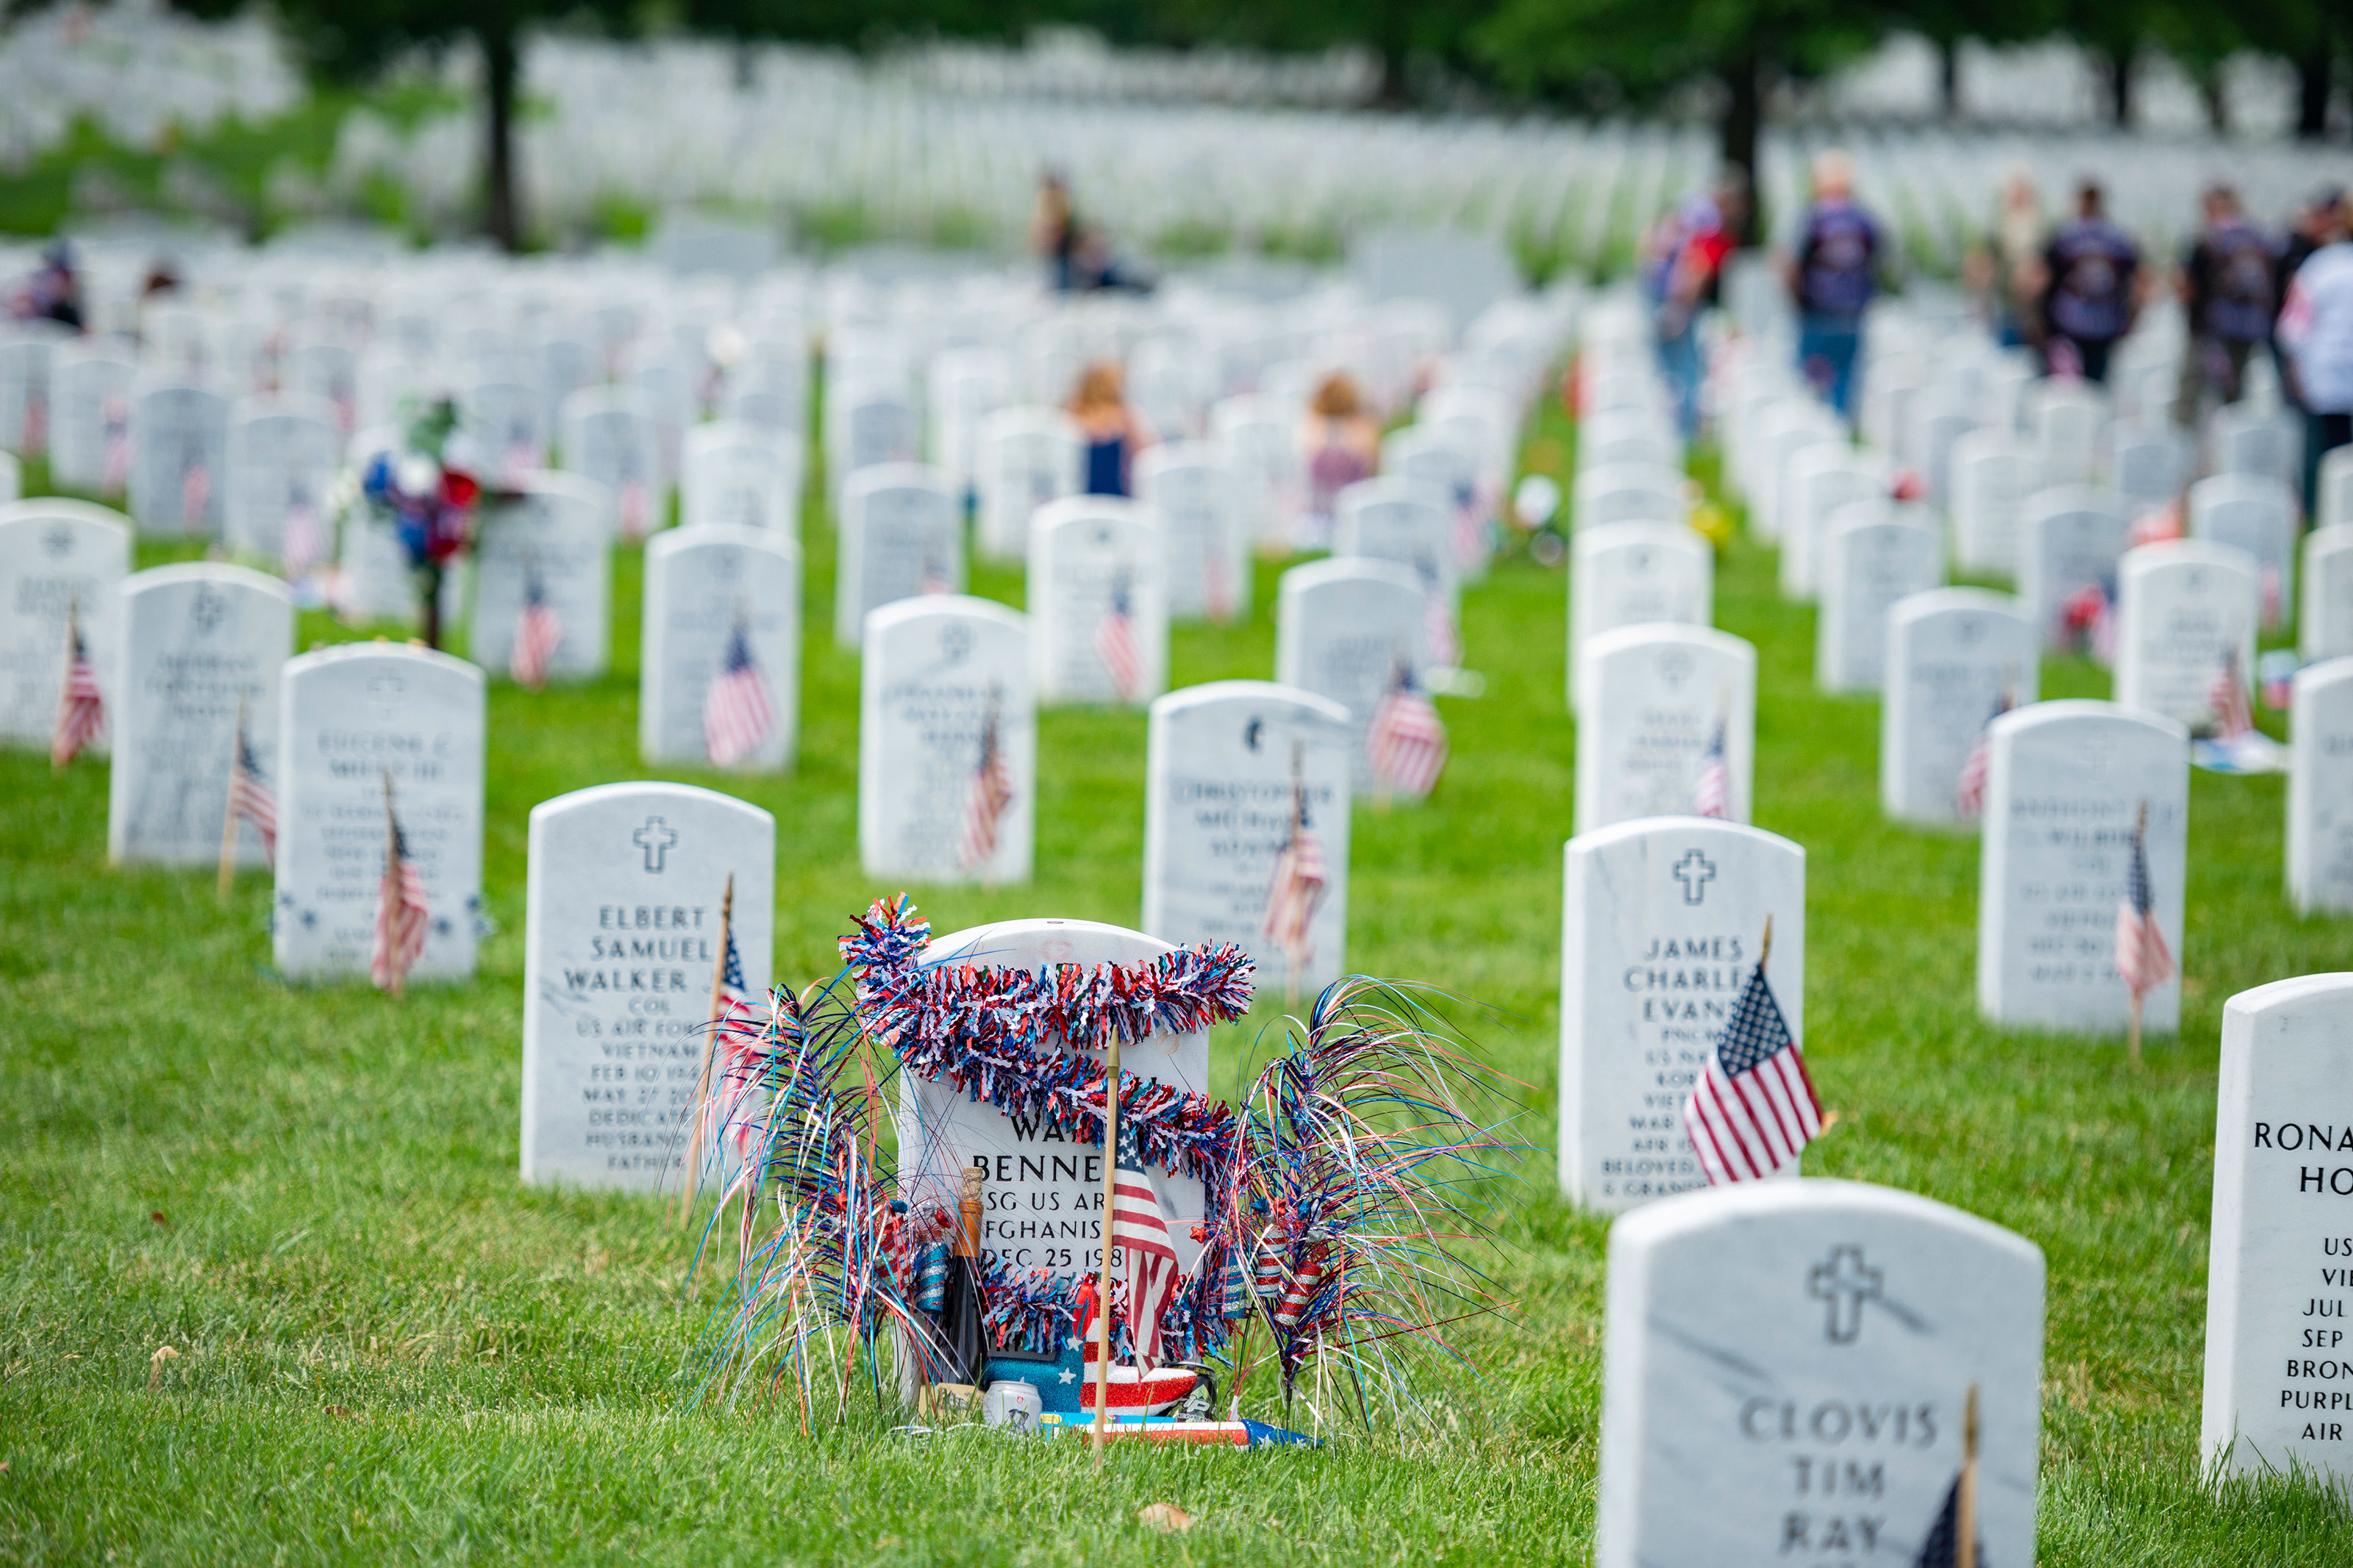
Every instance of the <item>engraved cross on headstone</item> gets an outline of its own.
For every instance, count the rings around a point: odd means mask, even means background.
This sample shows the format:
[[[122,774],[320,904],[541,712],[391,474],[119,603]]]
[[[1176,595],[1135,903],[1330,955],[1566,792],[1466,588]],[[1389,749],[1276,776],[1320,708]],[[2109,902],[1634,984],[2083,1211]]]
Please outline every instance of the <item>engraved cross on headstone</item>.
[[[633,833],[631,840],[644,850],[646,870],[650,873],[661,873],[665,870],[667,850],[679,841],[679,834],[668,826],[663,816],[649,816],[646,823]]]
[[[1685,903],[1695,906],[1704,902],[1706,884],[1717,876],[1716,868],[1695,847],[1689,850],[1671,869],[1671,874],[1683,882]]]
[[[1825,1335],[1831,1343],[1852,1343],[1859,1335],[1862,1304],[1880,1296],[1883,1270],[1864,1267],[1862,1247],[1852,1245],[1834,1245],[1829,1259],[1810,1268],[1808,1294],[1829,1304]]]

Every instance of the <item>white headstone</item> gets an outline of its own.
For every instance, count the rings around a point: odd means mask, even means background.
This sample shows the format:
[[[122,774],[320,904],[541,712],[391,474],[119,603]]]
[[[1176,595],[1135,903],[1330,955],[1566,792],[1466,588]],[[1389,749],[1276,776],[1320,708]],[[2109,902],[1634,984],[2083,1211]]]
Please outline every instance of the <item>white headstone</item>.
[[[1419,582],[1409,571],[1387,562],[1347,558],[1313,562],[1284,572],[1278,583],[1276,680],[1285,687],[1307,691],[1336,703],[1348,713],[1351,785],[1356,794],[1371,794],[1376,786],[1368,750],[1368,730],[1377,707],[1393,685],[1400,664],[1419,682],[1428,661],[1423,650],[1425,604]]]
[[[143,535],[211,535],[220,531],[227,455],[228,400],[218,393],[195,385],[168,384],[147,387],[133,398],[131,429],[130,510]]]
[[[2174,721],[2103,701],[2043,701],[2002,716],[1991,726],[1981,861],[1978,984],[1980,1011],[1995,1023],[2079,1033],[2120,1033],[2127,1023],[2129,993],[2115,963],[2116,917],[2126,894],[2136,824],[2147,810],[2146,851],[2154,914],[2178,970],[2182,959],[2189,793],[2187,731]],[[2147,993],[2144,1026],[2159,1035],[2177,1030],[2180,994],[2179,973]]]
[[[2028,496],[2043,486],[2035,450],[2009,430],[1990,426],[1970,432],[1956,440],[1950,465],[1951,513],[1954,526],[1956,562],[1961,571],[2009,579],[2015,576],[2021,558],[2023,510]]]
[[[594,387],[574,393],[565,402],[560,456],[563,468],[601,484],[611,497],[621,537],[638,540],[665,524],[667,501],[656,422],[636,393],[621,388]]]
[[[277,786],[280,825],[272,948],[279,969],[292,979],[365,976],[369,972],[379,893],[387,858],[386,777],[390,780],[393,810],[424,887],[429,923],[422,956],[407,973],[412,979],[463,979],[473,972],[481,882],[485,728],[483,672],[472,664],[423,647],[357,642],[296,656],[284,668]]]
[[[1713,628],[1641,624],[1602,634],[1588,641],[1575,762],[1575,826],[1580,835],[1635,817],[1700,814],[1744,824],[1751,817],[1757,654],[1753,644]]]
[[[723,954],[720,916],[733,879],[730,933],[748,994],[762,995],[769,984],[774,925],[775,818],[765,809],[712,791],[673,783],[614,783],[543,801],[529,816],[520,1175],[529,1184],[643,1192],[680,1190],[710,1037],[707,1027],[714,972]]]
[[[1214,439],[1221,446],[1237,477],[1241,505],[1253,538],[1262,543],[1286,540],[1291,519],[1302,502],[1305,483],[1296,434],[1292,423],[1275,411],[1270,400],[1254,393],[1224,399],[1212,405],[1209,420]]]
[[[1668,1564],[1926,1563],[1968,1460],[1965,1427],[1972,1391],[1979,1413],[1974,1514],[1981,1564],[2031,1564],[2035,1556],[2045,1276],[2040,1249],[2001,1227],[1916,1194],[1842,1180],[1748,1184],[1647,1205],[1613,1224],[1609,1246],[1596,1568]]]
[[[801,443],[797,437],[736,420],[723,420],[691,427],[683,437],[681,489],[681,522],[686,526],[719,524],[770,529],[795,539],[799,538],[799,500],[802,489]]]
[[[2111,430],[2108,466],[2109,482],[2133,518],[2170,504],[2180,497],[2188,466],[2188,452],[2168,419],[2147,423],[2119,423]]]
[[[2318,467],[2316,502],[2314,520],[2316,526],[2325,529],[2353,523],[2353,445],[2333,448],[2323,454]]]
[[[1930,826],[1974,825],[1977,817],[1960,805],[1961,777],[1986,728],[1998,713],[2038,700],[2040,647],[2033,630],[2014,597],[1978,589],[1939,588],[1902,599],[1889,612],[1881,736],[1881,789],[1883,809],[1895,819]]]
[[[765,530],[710,525],[655,534],[646,548],[639,709],[639,752],[646,761],[708,764],[712,753],[705,710],[714,681],[726,673],[732,643],[741,630],[751,667],[768,697],[770,721],[757,746],[733,765],[750,772],[776,772],[789,765],[796,747],[799,687],[801,563],[797,545],[788,537]]]
[[[331,557],[333,544],[329,502],[342,448],[328,406],[255,401],[240,404],[227,429],[223,533],[230,548],[275,563],[297,557],[306,565]]]
[[[1460,577],[1451,546],[1444,499],[1435,491],[1408,480],[1382,478],[1353,483],[1340,491],[1335,501],[1336,524],[1333,542],[1334,556],[1387,560],[1414,572],[1425,598],[1425,647],[1435,664],[1460,664],[1462,655],[1460,630]]]
[[[2115,700],[2122,705],[2167,715],[2195,730],[2211,730],[2217,717],[2216,687],[2227,665],[2242,691],[2252,694],[2254,686],[2258,577],[2253,558],[2232,547],[2184,539],[2136,547],[2119,563]]]
[[[111,860],[186,866],[216,864],[223,838],[230,770],[242,704],[245,734],[265,785],[277,788],[280,674],[293,647],[293,613],[290,592],[278,579],[227,564],[191,563],[154,568],[126,578],[121,588],[123,645],[109,720],[113,743],[110,786],[109,851]],[[251,823],[240,820],[236,828],[237,864],[264,864],[265,845]]]
[[[901,1197],[917,1207],[936,1203],[954,1213],[965,1165],[985,1166],[989,1204],[983,1215],[982,1260],[1070,1277],[1084,1276],[1101,1266],[1102,1146],[1075,1142],[1050,1121],[1012,1117],[954,1087],[902,1073],[898,1110]],[[971,928],[937,938],[923,951],[926,967],[963,963],[1033,971],[1062,963],[1136,965],[1172,951],[1166,943],[1125,929],[1084,921],[1024,920]],[[1123,1081],[1135,1085],[1155,1079],[1183,1092],[1206,1093],[1210,1089],[1208,1037],[1207,1030],[1181,1036],[1160,1032],[1123,1047]],[[1153,1167],[1150,1175],[1182,1270],[1197,1265],[1202,1246],[1190,1233],[1206,1210],[1199,1179]],[[1070,1048],[1066,1042],[1049,1039],[1031,1048]]]
[[[884,605],[920,595],[962,593],[965,584],[962,516],[949,476],[937,469],[915,464],[892,464],[865,468],[849,478],[841,491],[835,621],[836,641],[845,647],[860,646],[865,615]]]
[[[1083,436],[1073,420],[1058,408],[1025,406],[999,409],[980,421],[975,456],[978,545],[985,553],[1001,559],[1021,560],[1026,556],[1030,517],[1039,506],[1079,493],[1084,485],[1086,455]]]
[[[1707,1185],[1680,1115],[1758,954],[1766,921],[1773,922],[1768,977],[1794,1038],[1802,1043],[1805,960],[1805,853],[1799,844],[1752,827],[1684,816],[1630,820],[1571,838],[1566,847],[1559,1088],[1558,1177],[1563,1194],[1585,1208],[1607,1214]]]
[[[2237,547],[2253,557],[2257,564],[2262,610],[2265,626],[2282,625],[2295,602],[2295,571],[2298,522],[2295,495],[2283,481],[2263,474],[2217,474],[2190,487],[2189,504],[2189,531],[2192,537]]]
[[[1714,552],[1705,539],[1682,523],[1609,523],[1577,531],[1573,537],[1569,601],[1568,693],[1572,711],[1577,707],[1587,646],[1595,636],[1624,626],[1653,622],[1708,626],[1713,616]]]
[[[1833,519],[1851,507],[1872,500],[1886,504],[1891,479],[1884,462],[1875,455],[1831,441],[1815,445],[1790,458],[1787,468],[1788,504],[1781,520],[1779,571],[1780,590],[1786,596],[1810,600],[1820,591]]]
[[[1352,732],[1346,710],[1308,691],[1258,680],[1224,680],[1167,693],[1151,705],[1147,757],[1143,926],[1176,945],[1231,942],[1252,953],[1260,988],[1310,997],[1345,973]],[[1282,932],[1267,932],[1271,896],[1279,864],[1301,816],[1323,867],[1323,885],[1294,972]]]
[[[116,673],[121,643],[121,584],[130,571],[132,538],[127,519],[107,509],[73,500],[38,499],[0,507],[0,741],[47,747],[54,732],[65,679],[67,627],[71,610],[110,713],[121,693]],[[103,733],[92,744],[100,755],[109,748]]]
[[[1576,531],[1619,522],[1683,523],[1689,512],[1685,478],[1679,470],[1661,465],[1617,464],[1580,468],[1571,486],[1571,525]]]
[[[51,374],[54,351],[69,331],[56,323],[13,322],[0,329],[0,448],[22,456],[40,455],[47,450]]]
[[[2288,891],[2298,912],[2353,912],[2353,656],[2306,667],[2294,679],[2291,716],[2290,775],[2286,844]]]
[[[132,360],[109,340],[90,339],[62,343],[53,352],[47,445],[53,481],[59,486],[115,496],[122,495],[131,472],[130,411],[134,372]]]
[[[2298,629],[2300,656],[2307,663],[2353,655],[2353,521],[2319,529],[2306,535],[2303,548],[2302,605]]]
[[[1173,620],[1201,619],[1226,622],[1247,617],[1250,605],[1250,543],[1240,510],[1236,480],[1215,447],[1206,441],[1186,440],[1155,445],[1140,455],[1134,466],[1136,497],[1155,510],[1162,520],[1169,613]]]
[[[2094,475],[2108,417],[2108,402],[2102,393],[2082,382],[2052,380],[2030,393],[2029,421],[2044,482],[2051,485],[2087,484]]]
[[[959,595],[935,595],[888,604],[867,616],[860,675],[858,824],[861,867],[870,877],[937,882],[1026,883],[1032,874],[1037,799],[1036,714],[1029,628],[1022,616],[996,602]]]
[[[2232,1474],[2268,1477],[2296,1472],[2341,1493],[2353,1479],[2353,1411],[2340,1385],[2353,1372],[2353,1331],[2347,1322],[2348,1249],[2341,1202],[2353,1192],[2353,972],[2284,979],[2241,993],[2226,1003],[2222,1021],[2207,1298],[2200,1455]]]
[[[1820,609],[1817,621],[1816,680],[1824,691],[1880,691],[1886,674],[1887,623],[1890,610],[1901,600],[1938,586],[1944,578],[1944,540],[1924,506],[1862,500],[1831,514],[1821,563]]]
[[[458,398],[460,429],[489,471],[486,477],[511,485],[543,465],[547,440],[541,423],[541,396],[538,389],[509,374],[504,367],[470,381]]]
[[[1166,688],[1168,656],[1162,525],[1151,508],[1115,498],[1072,497],[1040,508],[1031,522],[1027,591],[1039,698],[1041,703],[1145,703]]]
[[[523,478],[512,499],[486,502],[473,548],[474,589],[469,651],[484,670],[501,678],[511,672],[522,616],[535,596],[558,617],[561,637],[547,667],[550,679],[589,679],[604,673],[609,663],[612,541],[606,497],[592,482],[569,473],[542,471]]]
[[[828,486],[839,505],[848,479],[872,467],[913,463],[919,448],[920,418],[905,395],[891,387],[851,388],[838,406],[829,400],[826,407],[827,475]]]
[[[2113,599],[2116,567],[2127,544],[2129,529],[2118,501],[2107,493],[2074,485],[2037,491],[2025,504],[2018,570],[2020,595],[2046,650],[2063,650],[2070,645],[2069,600],[2086,588],[2097,588]]]

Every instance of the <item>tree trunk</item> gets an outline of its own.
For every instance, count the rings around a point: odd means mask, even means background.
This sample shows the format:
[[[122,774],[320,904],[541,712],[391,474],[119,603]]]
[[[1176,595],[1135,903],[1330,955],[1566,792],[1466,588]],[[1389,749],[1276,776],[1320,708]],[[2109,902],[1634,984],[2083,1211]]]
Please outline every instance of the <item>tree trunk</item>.
[[[1751,197],[1736,240],[1742,248],[1754,245],[1761,229],[1761,188],[1757,184],[1757,146],[1761,127],[1765,68],[1761,57],[1753,49],[1727,63],[1721,76],[1727,95],[1720,130],[1720,157],[1727,173],[1736,170],[1750,182]]]
[[[425,571],[425,589],[422,605],[423,639],[427,647],[438,651],[442,648],[441,600],[446,568],[439,564],[428,564]]]
[[[2216,137],[2227,137],[2231,129],[2229,100],[2221,67],[2218,63],[2201,73],[2198,81],[2198,89],[2210,121],[2210,129]]]
[[[2132,124],[2133,49],[2129,44],[2108,51],[2103,61],[2109,90],[2112,123],[2119,130],[2128,130]]]
[[[1960,114],[1959,66],[1960,39],[1956,36],[1943,38],[1938,43],[1941,104],[1943,116],[1947,122],[1957,120]]]
[[[477,34],[482,51],[488,110],[485,134],[485,233],[504,250],[512,253],[521,250],[522,227],[513,153],[513,110],[519,67],[517,37],[512,21],[502,17],[484,25]]]
[[[2299,92],[2298,136],[2308,141],[2324,141],[2327,133],[2334,63],[2333,38],[2325,26],[2308,46],[2298,63]]]

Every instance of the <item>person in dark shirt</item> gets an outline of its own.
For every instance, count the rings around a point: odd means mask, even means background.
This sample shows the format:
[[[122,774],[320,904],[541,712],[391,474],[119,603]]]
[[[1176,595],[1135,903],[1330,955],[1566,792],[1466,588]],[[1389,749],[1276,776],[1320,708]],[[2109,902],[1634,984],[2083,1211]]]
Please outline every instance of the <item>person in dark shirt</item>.
[[[2178,424],[2195,428],[2207,388],[2212,387],[2223,404],[2238,399],[2251,353],[2270,340],[2280,300],[2281,243],[2245,214],[2233,189],[2217,183],[2202,194],[2204,226],[2184,261],[2179,283],[2190,336],[2183,358],[2174,416]]]
[[[2095,181],[2084,180],[2077,190],[2077,216],[2057,230],[2045,250],[2046,286],[2042,306],[2046,330],[2046,370],[2052,375],[2076,375],[2104,383],[2113,345],[2129,331],[2137,311],[2137,287],[2139,258],[2137,246],[2104,216],[2104,190]]]
[[[45,252],[41,268],[20,284],[7,299],[8,314],[17,320],[47,319],[79,331],[83,324],[79,281],[73,268],[70,248],[61,240],[51,245]]]
[[[1813,201],[1806,214],[1789,270],[1789,280],[1799,315],[1799,367],[1815,391],[1843,416],[1852,407],[1853,365],[1860,344],[1862,315],[1876,291],[1883,244],[1877,225],[1852,198],[1852,165],[1844,154],[1832,151],[1817,156],[1812,170]]]

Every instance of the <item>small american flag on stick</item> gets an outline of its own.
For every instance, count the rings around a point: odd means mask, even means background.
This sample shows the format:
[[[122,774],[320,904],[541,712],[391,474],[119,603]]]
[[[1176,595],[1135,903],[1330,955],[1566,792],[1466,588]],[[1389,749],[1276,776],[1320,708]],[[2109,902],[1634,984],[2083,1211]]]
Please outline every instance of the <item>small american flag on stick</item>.
[[[1726,755],[1727,722],[1720,719],[1715,726],[1707,749],[1702,755],[1694,788],[1693,815],[1703,817],[1721,819],[1728,817],[1730,800],[1728,761]]]
[[[1450,753],[1447,731],[1432,700],[1417,684],[1409,662],[1397,661],[1390,686],[1374,714],[1367,731],[1367,754],[1377,789],[1383,794],[1397,793],[1419,799],[1429,795],[1444,769]]]
[[[1097,625],[1094,640],[1095,651],[1110,677],[1116,698],[1122,701],[1134,701],[1141,693],[1143,682],[1142,655],[1134,624],[1132,583],[1124,570],[1114,577],[1105,609]]]
[[[1763,1178],[1794,1161],[1821,1128],[1821,1110],[1802,1058],[1767,979],[1771,931],[1768,918],[1759,959],[1743,989],[1683,1112],[1686,1133],[1711,1185]]]
[[[2228,742],[2253,731],[2255,727],[2236,650],[2227,650],[2209,691],[2209,706],[2218,737]]]
[[[1000,818],[1015,796],[1004,758],[1001,735],[1001,690],[992,686],[984,717],[977,760],[967,791],[959,847],[959,865],[967,870],[985,866],[997,853]]]
[[[2157,919],[2147,854],[2147,805],[2145,799],[2139,807],[2130,846],[2126,890],[2117,912],[2114,962],[2130,992],[2129,1053],[2134,1063],[2139,1060],[2142,1014],[2146,994],[2175,976],[2175,963]]]
[[[1975,737],[1957,776],[1955,798],[1957,813],[1964,822],[1976,822],[1981,818],[1989,770],[1991,723],[2014,706],[2014,692],[2006,687]]]
[[[1129,1274],[1128,1326],[1139,1366],[1147,1371],[1160,1359],[1160,1319],[1177,1284],[1178,1264],[1159,1200],[1144,1164],[1134,1125],[1124,1123],[1119,1130],[1111,1242],[1124,1250]]]
[[[250,822],[262,842],[267,854],[273,863],[277,828],[277,808],[274,794],[242,721],[242,709],[236,738],[227,806],[234,819]]]
[[[1292,805],[1289,833],[1274,864],[1261,933],[1274,941],[1284,955],[1287,990],[1296,997],[1302,975],[1313,961],[1312,924],[1328,889],[1328,872],[1320,843],[1310,828],[1303,773],[1303,746],[1294,742],[1293,760]]]
[[[515,626],[511,652],[511,674],[517,683],[530,689],[540,689],[547,684],[553,659],[565,637],[561,616],[547,598],[544,581],[534,563],[526,560],[524,594]]]
[[[412,859],[396,814],[389,773],[385,774],[386,861],[379,889],[371,959],[371,981],[377,988],[401,994],[406,974],[423,954],[430,915],[422,878]]]
[[[754,754],[773,732],[775,722],[774,702],[766,682],[753,655],[746,625],[740,617],[734,623],[722,667],[707,689],[703,713],[707,756],[718,766],[731,766]]]
[[[209,471],[201,460],[191,458],[183,468],[182,480],[183,523],[185,531],[195,533],[204,530],[211,487]]]
[[[69,603],[67,620],[66,662],[58,708],[52,734],[51,759],[54,767],[66,767],[105,727],[104,699],[89,656],[87,643],[79,623],[78,603]]]

